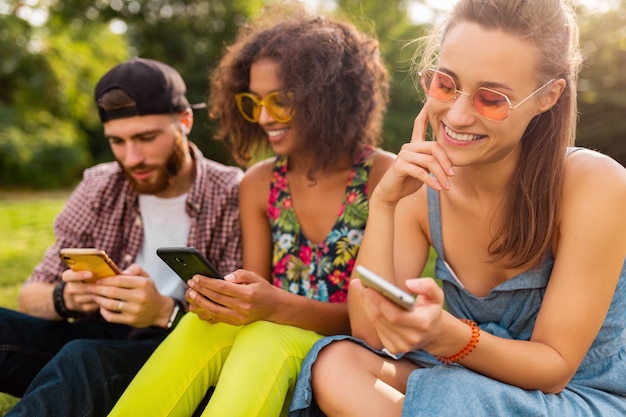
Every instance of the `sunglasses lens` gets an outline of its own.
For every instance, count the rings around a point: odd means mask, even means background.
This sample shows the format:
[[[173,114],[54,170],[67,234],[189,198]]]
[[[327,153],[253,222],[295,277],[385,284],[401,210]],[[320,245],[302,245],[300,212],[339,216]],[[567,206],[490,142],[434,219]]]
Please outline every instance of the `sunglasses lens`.
[[[261,115],[262,106],[265,106],[266,110],[273,119],[280,123],[284,123],[289,122],[292,118],[292,112],[281,100],[278,93],[277,92],[269,94],[262,101],[250,93],[240,93],[235,95],[236,104],[242,116],[248,121],[252,123],[258,123]]]
[[[508,117],[510,109],[510,104],[507,98],[504,94],[491,90],[483,88],[477,89],[472,96],[473,104],[477,112],[489,120],[498,121],[502,121]]]
[[[276,121],[280,123],[284,123],[290,121],[292,117],[288,108],[285,106],[278,93],[272,93],[265,98],[265,105],[267,109],[270,114]]]
[[[261,107],[258,105],[260,104],[256,98],[248,94],[238,94],[237,97],[237,102],[240,112],[245,119],[253,123],[258,122],[260,114]]]
[[[438,100],[445,101],[449,100],[455,95],[456,89],[455,83],[451,77],[445,74],[437,72],[433,70],[425,70],[421,80],[423,88],[429,96]]]
[[[488,88],[480,87],[472,94],[472,105],[479,114],[487,119],[494,121],[501,121],[507,118],[510,112],[511,106],[510,102],[506,95]],[[450,75],[431,69],[426,69],[421,74],[421,83],[423,88],[429,97],[442,101],[447,101],[455,97],[457,93],[466,94],[456,89],[456,85],[453,79]]]

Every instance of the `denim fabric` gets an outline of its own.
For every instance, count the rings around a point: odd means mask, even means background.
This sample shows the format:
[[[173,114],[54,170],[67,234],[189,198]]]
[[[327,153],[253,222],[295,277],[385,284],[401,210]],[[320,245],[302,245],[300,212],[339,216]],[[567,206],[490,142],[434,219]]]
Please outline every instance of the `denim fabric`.
[[[0,308],[0,390],[22,398],[7,415],[12,417],[21,416],[106,416],[133,377],[167,333],[163,330],[154,328],[136,329],[128,326],[99,322],[69,323],[65,322],[44,320],[10,310]]]
[[[402,416],[471,417],[511,416],[540,417],[566,416],[571,417],[626,417],[626,288],[626,258],[618,284],[603,325],[569,385],[560,394],[545,394],[539,391],[529,391],[493,380],[459,365],[447,366],[441,364],[425,351],[408,352],[404,356],[425,368],[413,371],[409,378]],[[475,297],[464,289],[444,259],[438,194],[429,188],[429,218],[433,245],[437,253],[436,276],[442,280],[448,310],[455,316],[469,318],[477,322],[482,330],[500,337],[521,340],[529,340],[553,266],[552,256],[538,268],[521,273],[495,288],[484,298]],[[322,339],[314,345],[303,364],[290,409],[290,417],[323,416],[315,404],[310,384],[312,366],[321,349],[335,340],[348,338],[365,345],[349,336],[337,336]]]

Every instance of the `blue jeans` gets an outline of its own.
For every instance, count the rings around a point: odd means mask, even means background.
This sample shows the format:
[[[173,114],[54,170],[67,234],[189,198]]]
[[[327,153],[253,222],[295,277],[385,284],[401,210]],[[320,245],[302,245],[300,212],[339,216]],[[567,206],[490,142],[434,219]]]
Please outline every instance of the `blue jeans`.
[[[167,334],[165,330],[156,328],[136,329],[129,326],[108,323],[100,320],[70,324],[66,322],[45,320],[14,311],[0,308],[0,391],[22,398],[6,416],[106,416],[126,387],[143,364]]]

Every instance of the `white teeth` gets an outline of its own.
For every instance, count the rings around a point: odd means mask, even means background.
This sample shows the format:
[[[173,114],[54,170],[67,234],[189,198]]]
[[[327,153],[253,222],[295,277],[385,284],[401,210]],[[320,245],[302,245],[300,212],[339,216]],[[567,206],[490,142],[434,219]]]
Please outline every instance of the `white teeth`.
[[[267,135],[270,137],[275,137],[283,134],[289,130],[287,129],[280,129],[278,130],[273,130],[267,131]]]
[[[447,135],[456,140],[463,141],[470,141],[479,139],[484,136],[480,135],[464,134],[462,134],[455,132],[449,128],[450,127],[444,125],[444,129]]]

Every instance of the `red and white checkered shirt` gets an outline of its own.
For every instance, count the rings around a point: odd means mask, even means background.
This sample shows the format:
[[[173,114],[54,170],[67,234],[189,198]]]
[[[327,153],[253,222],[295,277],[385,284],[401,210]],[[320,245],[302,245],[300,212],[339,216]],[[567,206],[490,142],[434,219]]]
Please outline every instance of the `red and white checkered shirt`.
[[[84,172],[83,178],[54,222],[56,241],[47,250],[43,259],[36,267],[26,283],[37,282],[58,282],[67,267],[59,257],[59,249],[67,247],[93,247],[105,250],[116,264],[123,270],[132,264],[140,251],[144,236],[142,220],[138,202],[138,194],[132,189],[117,162],[107,162],[88,169]],[[202,253],[225,274],[240,267],[242,262],[241,245],[241,230],[239,222],[238,201],[239,185],[243,172],[237,167],[226,166],[205,158],[197,147],[190,143],[191,152],[195,161],[195,177],[188,194],[185,209],[191,220],[187,245],[196,248]]]

